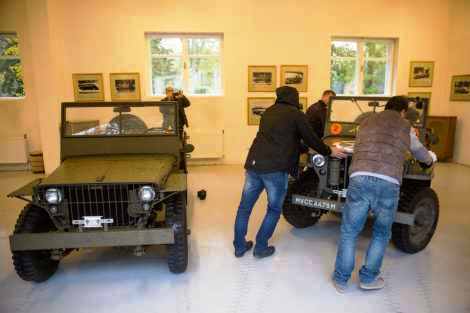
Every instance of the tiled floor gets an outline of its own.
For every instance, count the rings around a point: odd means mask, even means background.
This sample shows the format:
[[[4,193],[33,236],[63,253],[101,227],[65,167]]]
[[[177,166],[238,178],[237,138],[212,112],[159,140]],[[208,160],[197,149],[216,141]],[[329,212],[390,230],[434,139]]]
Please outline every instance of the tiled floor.
[[[5,198],[6,193],[31,180],[33,175],[25,173],[0,173],[0,312],[68,313],[77,312],[168,312],[232,313],[279,312],[361,312],[417,313],[470,312],[470,180],[470,168],[456,165],[439,164],[434,185],[441,201],[441,217],[436,235],[427,250],[415,255],[407,255],[390,246],[387,252],[384,269],[387,285],[386,289],[376,292],[360,292],[355,285],[356,275],[348,294],[338,295],[329,282],[335,255],[340,220],[332,216],[324,217],[316,227],[300,230],[292,229],[282,218],[272,242],[279,250],[273,258],[256,261],[251,254],[236,260],[232,255],[232,227],[243,181],[243,169],[237,166],[191,167],[190,184],[190,220],[192,232],[191,239],[190,263],[187,273],[173,276],[167,269],[164,250],[160,247],[153,248],[143,257],[134,257],[130,251],[113,249],[86,250],[73,254],[64,260],[55,276],[42,285],[22,282],[13,271],[8,244],[8,238],[23,202]],[[265,209],[265,196],[257,204],[250,226],[249,236],[253,237]],[[366,233],[359,241],[358,263],[361,259],[369,237]],[[200,201],[194,195],[202,187],[208,191],[207,201]]]

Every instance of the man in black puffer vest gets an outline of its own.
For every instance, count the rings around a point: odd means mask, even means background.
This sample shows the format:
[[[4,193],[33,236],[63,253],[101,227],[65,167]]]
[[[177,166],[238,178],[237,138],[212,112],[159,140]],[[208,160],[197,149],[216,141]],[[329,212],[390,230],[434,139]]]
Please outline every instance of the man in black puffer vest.
[[[271,237],[279,220],[284,199],[287,189],[289,173],[294,173],[297,169],[301,146],[301,139],[308,146],[321,154],[339,157],[344,157],[343,152],[337,148],[327,146],[316,135],[305,115],[300,109],[298,90],[294,88],[286,86],[276,89],[277,98],[275,104],[267,109],[262,116],[258,133],[251,147],[245,164],[246,176],[243,192],[235,223],[235,235],[234,244],[236,257],[240,257],[253,247],[253,242],[245,239],[247,232],[248,221],[253,207],[262,191],[266,189],[268,197],[268,206],[266,215],[256,237],[256,245],[254,251],[254,256],[260,258],[272,255],[275,251],[274,247],[268,245],[268,241]]]

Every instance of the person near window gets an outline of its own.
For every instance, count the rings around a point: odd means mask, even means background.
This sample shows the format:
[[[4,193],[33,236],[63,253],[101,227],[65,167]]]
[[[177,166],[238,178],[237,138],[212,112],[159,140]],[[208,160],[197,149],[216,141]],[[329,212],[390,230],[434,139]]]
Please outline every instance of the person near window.
[[[259,129],[249,151],[245,164],[246,174],[241,200],[236,217],[234,229],[234,245],[236,257],[241,257],[254,246],[252,241],[246,241],[246,236],[250,214],[261,192],[266,189],[268,197],[268,205],[266,214],[256,237],[256,244],[254,248],[254,256],[260,258],[271,256],[275,251],[274,246],[268,246],[268,241],[272,236],[279,219],[283,202],[287,191],[288,181],[288,174],[297,169],[301,143],[301,139],[307,145],[323,155],[331,155],[337,157],[344,157],[342,150],[335,147],[329,148],[314,132],[305,115],[300,109],[298,92],[295,88],[284,86],[276,89],[277,98],[275,104],[265,110],[261,118]]]
[[[189,107],[191,103],[187,97],[183,95],[182,91],[175,91],[173,87],[169,86],[165,89],[166,96],[161,101],[178,101],[178,111],[180,130],[181,131],[183,130],[184,126],[189,127],[188,119],[185,113],[185,108]],[[175,119],[175,112],[170,111],[163,107],[161,107],[160,110],[163,115],[163,129],[174,129],[175,127],[174,123]]]
[[[332,97],[336,96],[336,93],[332,90],[325,90],[322,95],[321,99],[317,102],[311,105],[307,110],[306,114],[309,122],[316,134],[319,138],[323,138],[325,126],[327,115],[328,106],[330,106],[332,102]]]
[[[391,236],[391,230],[398,204],[403,173],[403,166],[408,150],[416,159],[429,165],[437,161],[437,157],[432,151],[428,151],[418,139],[409,122],[405,119],[408,108],[408,98],[401,96],[396,96],[389,99],[383,112],[371,115],[362,121],[358,132],[350,172],[350,181],[348,189],[346,202],[342,214],[341,233],[339,242],[333,279],[334,286],[341,293],[346,291],[348,281],[354,268],[356,241],[365,224],[370,210],[375,216],[371,241],[367,251],[364,264],[359,272],[360,288],[367,290],[383,288],[385,284],[384,279],[379,276],[384,255]]]

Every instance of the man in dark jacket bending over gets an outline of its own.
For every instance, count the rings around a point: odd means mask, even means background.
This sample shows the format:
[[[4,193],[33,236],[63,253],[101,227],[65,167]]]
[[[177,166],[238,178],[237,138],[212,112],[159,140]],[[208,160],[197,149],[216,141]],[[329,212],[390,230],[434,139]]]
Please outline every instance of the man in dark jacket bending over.
[[[284,199],[288,184],[288,174],[293,172],[297,167],[301,144],[301,139],[309,147],[324,155],[330,155],[338,157],[344,157],[342,151],[336,148],[331,148],[326,145],[315,134],[304,113],[300,111],[299,96],[295,88],[285,86],[276,89],[277,98],[275,104],[267,109],[262,116],[258,133],[251,147],[245,164],[246,174],[245,183],[235,222],[235,233],[234,244],[236,257],[240,257],[253,247],[253,242],[245,239],[250,215],[253,207],[262,191],[266,189],[268,197],[268,209],[256,238],[256,245],[254,249],[254,256],[260,258],[272,255],[275,251],[274,246],[268,246],[268,241],[271,237],[279,220]]]

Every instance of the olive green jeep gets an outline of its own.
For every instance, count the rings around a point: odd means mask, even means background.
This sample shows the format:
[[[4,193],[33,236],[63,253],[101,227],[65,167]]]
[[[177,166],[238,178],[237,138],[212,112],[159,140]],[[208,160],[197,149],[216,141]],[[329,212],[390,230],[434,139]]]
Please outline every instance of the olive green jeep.
[[[135,255],[142,255],[147,245],[166,245],[168,253],[168,265],[171,272],[180,273],[185,271],[188,263],[187,188],[187,176],[186,157],[195,148],[186,143],[186,136],[179,124],[177,102],[102,102],[98,103],[63,103],[61,123],[61,165],[47,177],[36,180],[8,195],[28,202],[18,218],[10,243],[15,271],[25,281],[43,282],[54,274],[58,267],[60,260],[76,249],[102,247],[133,247]]]
[[[291,177],[286,198],[283,207],[283,216],[292,225],[297,228],[305,228],[316,224],[324,214],[330,212],[340,214],[345,203],[349,180],[349,170],[352,160],[355,138],[361,121],[368,116],[384,109],[388,97],[335,97],[334,101],[328,110],[324,141],[331,146],[340,146],[348,152],[348,157],[341,159],[330,157],[325,157],[313,151],[308,152],[307,162],[302,166],[299,177]],[[439,202],[436,194],[431,187],[432,180],[434,175],[433,166],[427,166],[414,159],[410,154],[403,165],[403,181],[397,214],[392,229],[392,241],[398,249],[407,253],[415,253],[424,249],[432,238],[437,226],[439,214]],[[407,114],[407,118],[413,126],[423,144],[428,147],[438,140],[431,130],[426,127],[426,120],[428,113],[428,99],[410,98],[410,108]]]

